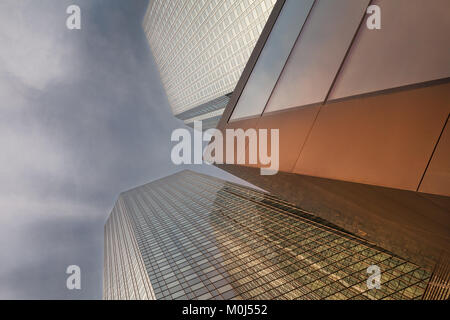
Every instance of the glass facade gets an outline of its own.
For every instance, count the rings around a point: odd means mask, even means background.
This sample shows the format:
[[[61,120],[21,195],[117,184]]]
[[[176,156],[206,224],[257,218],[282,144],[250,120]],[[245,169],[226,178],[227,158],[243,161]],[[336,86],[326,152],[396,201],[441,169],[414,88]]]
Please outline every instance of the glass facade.
[[[162,79],[173,113],[177,115],[226,95],[233,91],[250,56],[264,26],[272,10],[276,0],[182,0],[178,1],[152,0],[149,5],[143,23],[143,27]]]
[[[183,171],[121,194],[105,229],[105,299],[146,299],[150,298],[161,299],[421,299],[424,293],[431,274],[426,270],[370,243],[269,194],[189,171]],[[381,289],[368,289],[367,282],[369,275],[366,269],[372,265],[379,266],[381,273]],[[125,290],[137,282],[139,295],[122,294],[116,290]],[[123,259],[129,253],[130,243],[137,246],[140,257]],[[149,277],[136,276],[136,272],[142,273],[142,265]]]
[[[122,198],[119,198],[112,212],[105,225],[104,252],[104,267],[103,294],[104,298],[118,300],[141,299],[156,299],[139,250],[131,223],[128,215],[124,214],[124,203]]]
[[[223,113],[230,99],[231,93],[230,93],[201,105],[192,109],[186,111],[180,114],[176,115],[177,118],[184,121],[185,124],[191,127],[194,127],[194,121],[202,121],[203,131],[211,128],[215,128]]]

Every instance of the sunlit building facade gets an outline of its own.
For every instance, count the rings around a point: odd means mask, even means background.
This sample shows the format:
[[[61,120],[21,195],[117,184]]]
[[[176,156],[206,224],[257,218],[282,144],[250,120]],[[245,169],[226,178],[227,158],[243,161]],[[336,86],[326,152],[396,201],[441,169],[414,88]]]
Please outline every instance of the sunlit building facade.
[[[183,171],[121,194],[105,227],[104,299],[356,299],[420,299],[425,295],[431,274],[426,270],[337,227],[271,195],[215,178],[189,171]],[[375,264],[381,272],[380,289],[369,288],[367,268]]]
[[[143,27],[156,63],[174,115],[192,127],[193,120],[203,120],[205,129],[215,127],[229,99],[229,95],[234,89],[272,10],[276,0],[255,0],[251,1],[233,0],[184,0],[178,1],[152,0],[149,4],[143,23]]]
[[[279,139],[279,171],[273,176],[261,176],[260,169],[272,165],[261,161],[250,162],[258,155],[254,148],[247,148],[227,164],[217,164],[223,169],[271,193],[409,260],[436,270],[450,270],[440,266],[442,257],[450,257],[450,125],[450,43],[447,39],[450,32],[450,0],[397,0],[278,0],[217,127],[223,133],[230,129],[274,131]],[[379,26],[372,25],[378,18]]]

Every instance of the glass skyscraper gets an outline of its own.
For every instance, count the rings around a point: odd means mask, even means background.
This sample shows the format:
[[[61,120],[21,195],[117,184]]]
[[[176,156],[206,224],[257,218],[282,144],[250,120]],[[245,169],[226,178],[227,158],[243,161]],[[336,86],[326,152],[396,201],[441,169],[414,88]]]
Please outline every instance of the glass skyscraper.
[[[202,120],[204,129],[215,127],[235,87],[272,10],[276,0],[255,0],[251,1],[233,0],[182,0],[178,1],[152,0],[149,5],[143,23],[143,27],[162,79],[173,113],[188,125],[192,125],[194,120]]]
[[[189,171],[183,171],[121,194],[105,226],[104,299],[421,299],[426,293],[431,274],[426,270],[337,227],[269,194],[211,177]],[[370,289],[368,285],[368,267],[376,265],[381,272],[380,289]]]

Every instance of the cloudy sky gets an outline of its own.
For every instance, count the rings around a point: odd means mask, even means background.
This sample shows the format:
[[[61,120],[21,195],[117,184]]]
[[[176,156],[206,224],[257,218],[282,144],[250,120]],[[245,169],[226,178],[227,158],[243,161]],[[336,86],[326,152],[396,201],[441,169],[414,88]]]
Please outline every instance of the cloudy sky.
[[[141,22],[149,0],[0,0],[0,299],[47,299],[51,298],[72,299],[101,299],[102,284],[103,244],[103,226],[120,192],[170,174],[184,168],[175,166],[170,162],[171,132],[184,125],[172,116],[158,73],[141,28]],[[82,291],[67,290],[65,269],[72,264],[80,265],[82,276]],[[81,7],[82,30],[68,30],[66,26],[66,8],[74,3]],[[189,167],[195,170],[235,181],[240,181],[215,168],[207,165]]]

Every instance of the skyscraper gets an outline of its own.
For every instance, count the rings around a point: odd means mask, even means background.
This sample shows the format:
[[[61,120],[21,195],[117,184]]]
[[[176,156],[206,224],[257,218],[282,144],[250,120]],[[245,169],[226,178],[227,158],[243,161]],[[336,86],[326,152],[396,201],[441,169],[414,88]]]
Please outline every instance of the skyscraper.
[[[105,226],[104,299],[352,299],[419,299],[426,293],[430,272],[269,194],[190,171],[183,171],[121,194]],[[367,269],[373,265],[381,271],[380,289],[368,288],[372,284]]]
[[[143,27],[161,76],[162,82],[167,94],[170,105],[175,116],[191,126],[194,120],[202,120],[204,129],[215,127],[245,66],[276,1],[277,0],[256,0],[252,1],[230,0],[183,0],[179,1],[151,0],[143,22]]]
[[[235,90],[232,101],[228,106],[219,127],[224,130],[228,128],[280,129],[280,171],[301,175],[348,181],[450,197],[450,128],[448,121],[450,110],[450,62],[450,43],[444,39],[442,30],[450,31],[450,22],[447,13],[450,9],[450,2],[445,0],[428,1],[416,0],[379,0],[375,1],[361,0],[279,0],[273,16],[261,40],[262,45],[252,57],[248,74],[243,74],[239,90]],[[367,7],[372,4],[380,9],[380,29],[369,29]],[[421,16],[421,23],[415,23],[417,16]]]
[[[248,146],[233,163],[218,166],[283,199],[315,213],[321,217],[417,263],[435,266],[446,256],[450,257],[450,92],[450,42],[445,39],[450,30],[450,2],[446,0],[425,1],[421,0],[278,0],[258,43],[217,127],[224,133],[229,129],[275,131],[279,140],[279,172],[271,177],[261,176],[259,168],[269,166],[264,162],[250,163],[256,153]],[[371,24],[378,19],[377,28]]]

